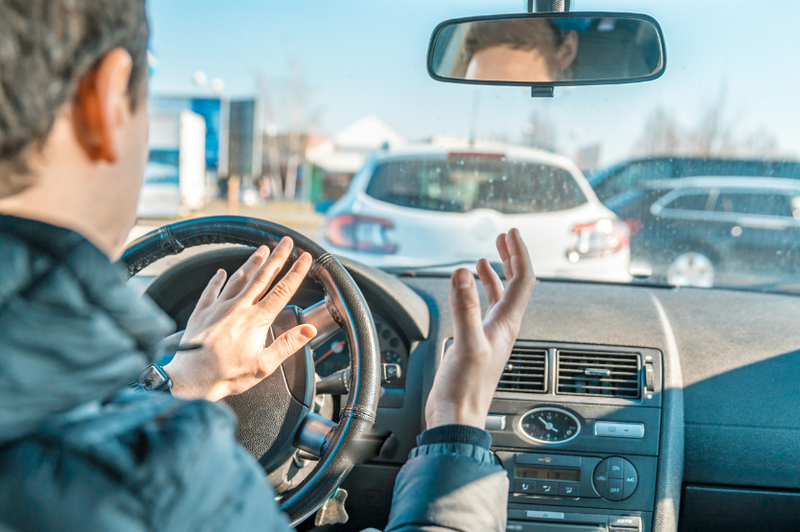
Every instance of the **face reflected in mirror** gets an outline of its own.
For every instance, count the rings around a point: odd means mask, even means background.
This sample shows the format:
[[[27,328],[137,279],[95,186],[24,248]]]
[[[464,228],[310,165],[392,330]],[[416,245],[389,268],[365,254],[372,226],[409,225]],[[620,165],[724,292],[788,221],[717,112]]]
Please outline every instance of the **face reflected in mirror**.
[[[529,15],[506,15],[487,18],[457,19],[442,24],[434,35],[429,52],[429,67],[435,78],[446,81],[466,81],[476,83],[551,83],[563,85],[605,83],[622,83],[655,79],[663,73],[665,66],[665,49],[660,29],[654,21],[645,16],[625,14],[602,14],[590,17],[559,14],[533,14]]]
[[[489,81],[500,80],[527,82],[548,82],[570,79],[570,68],[575,60],[578,49],[578,34],[574,31],[565,31],[551,20],[541,19],[530,20],[520,19],[512,21],[489,21],[471,24],[466,33],[463,50],[466,67],[465,79]]]

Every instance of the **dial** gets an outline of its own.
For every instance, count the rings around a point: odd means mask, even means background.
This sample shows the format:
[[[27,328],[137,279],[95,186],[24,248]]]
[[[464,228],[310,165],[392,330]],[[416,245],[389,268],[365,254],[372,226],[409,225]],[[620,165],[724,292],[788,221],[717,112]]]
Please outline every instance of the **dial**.
[[[349,348],[344,331],[339,331],[320,346],[313,352],[316,373],[321,377],[325,377],[349,366]],[[377,316],[373,316],[378,334],[382,362],[401,365],[401,377],[388,384],[389,387],[404,387],[404,380],[405,366],[408,355],[405,346],[397,333],[385,322]]]
[[[349,352],[344,331],[340,331],[326,341],[319,347],[315,350],[313,354],[316,372],[321,376],[325,377],[349,366]]]
[[[523,435],[537,443],[548,444],[559,444],[573,440],[579,434],[581,426],[577,417],[568,411],[557,408],[546,407],[532,410],[523,415],[519,422],[519,428]]]

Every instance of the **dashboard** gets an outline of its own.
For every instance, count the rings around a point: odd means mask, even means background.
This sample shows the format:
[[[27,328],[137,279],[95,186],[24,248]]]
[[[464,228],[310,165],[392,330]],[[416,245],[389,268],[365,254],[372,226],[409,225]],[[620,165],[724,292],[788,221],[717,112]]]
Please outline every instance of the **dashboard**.
[[[486,426],[493,438],[493,450],[509,474],[508,530],[553,532],[797,530],[800,519],[800,398],[796,383],[800,381],[800,297],[732,290],[680,289],[594,283],[540,280],[526,313],[520,335],[496,392]],[[394,276],[353,262],[342,260],[363,292],[374,315],[384,361],[403,365],[403,379],[388,386],[380,400],[376,428],[386,440],[372,459],[355,467],[343,484],[353,502],[348,523],[318,530],[353,531],[386,526],[395,479],[424,426],[424,402],[453,331],[448,304],[449,278],[438,276]],[[346,366],[346,345],[334,336],[313,353],[320,376]],[[306,307],[322,298],[318,287],[310,282],[298,291],[296,305]],[[173,315],[188,317],[192,305],[184,302],[186,310],[174,309]],[[217,256],[207,259],[216,268],[224,257]],[[297,530],[314,530],[313,524],[303,524]],[[225,268],[235,269],[240,256]]]

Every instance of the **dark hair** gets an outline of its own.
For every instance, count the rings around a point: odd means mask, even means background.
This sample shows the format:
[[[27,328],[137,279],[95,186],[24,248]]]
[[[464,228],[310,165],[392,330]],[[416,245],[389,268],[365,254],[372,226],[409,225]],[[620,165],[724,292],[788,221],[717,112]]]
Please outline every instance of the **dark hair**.
[[[31,184],[32,179],[27,161],[30,149],[41,149],[62,106],[74,96],[79,80],[114,48],[123,48],[132,55],[133,65],[129,85],[132,107],[145,95],[143,83],[146,79],[148,27],[145,10],[145,0],[0,0],[0,199],[19,192]]]
[[[550,45],[556,49],[560,48],[564,41],[565,33],[554,21],[545,19],[519,18],[521,19],[494,21],[484,21],[473,23],[469,29],[464,41],[463,51],[465,64],[468,64],[474,54],[478,51],[496,46],[507,46],[513,49],[532,50]],[[539,24],[542,30],[546,28],[550,31],[535,31],[534,25]]]

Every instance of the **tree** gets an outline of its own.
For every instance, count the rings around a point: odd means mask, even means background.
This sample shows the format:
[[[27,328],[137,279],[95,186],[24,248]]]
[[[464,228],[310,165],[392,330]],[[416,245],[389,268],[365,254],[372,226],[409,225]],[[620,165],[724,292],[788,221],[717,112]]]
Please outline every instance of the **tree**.
[[[739,134],[739,120],[731,117],[728,109],[727,90],[723,87],[719,94],[700,116],[696,124],[686,127],[677,122],[674,113],[661,106],[657,107],[649,114],[642,132],[634,147],[634,152],[647,156],[660,156],[725,157],[746,157],[763,158],[780,156],[777,138],[763,126],[746,135]]]
[[[266,173],[267,178],[270,183],[271,198],[281,199],[283,195],[283,189],[280,168],[280,150],[276,139],[277,129],[275,111],[271,103],[270,92],[266,81],[262,76],[258,76],[257,81],[259,96],[265,119],[264,123],[266,126],[265,136],[268,166]]]
[[[681,142],[682,134],[680,126],[678,125],[671,114],[666,111],[663,107],[659,106],[651,112],[645,123],[645,126],[642,134],[636,145],[635,150],[646,155],[670,155],[677,154],[682,150]]]
[[[290,114],[289,121],[288,147],[286,157],[286,177],[284,189],[284,197],[290,200],[295,198],[298,172],[299,167],[304,158],[304,139],[309,131],[318,125],[320,110],[310,110],[310,96],[313,92],[306,81],[305,76],[297,51],[290,43],[289,52],[290,69],[292,74],[288,84],[287,105]]]
[[[701,116],[699,122],[688,136],[689,142],[685,149],[692,155],[703,157],[721,156],[726,157],[737,157],[738,149],[735,134],[736,125],[734,120],[728,118],[727,107],[727,89],[723,87],[718,96]]]

